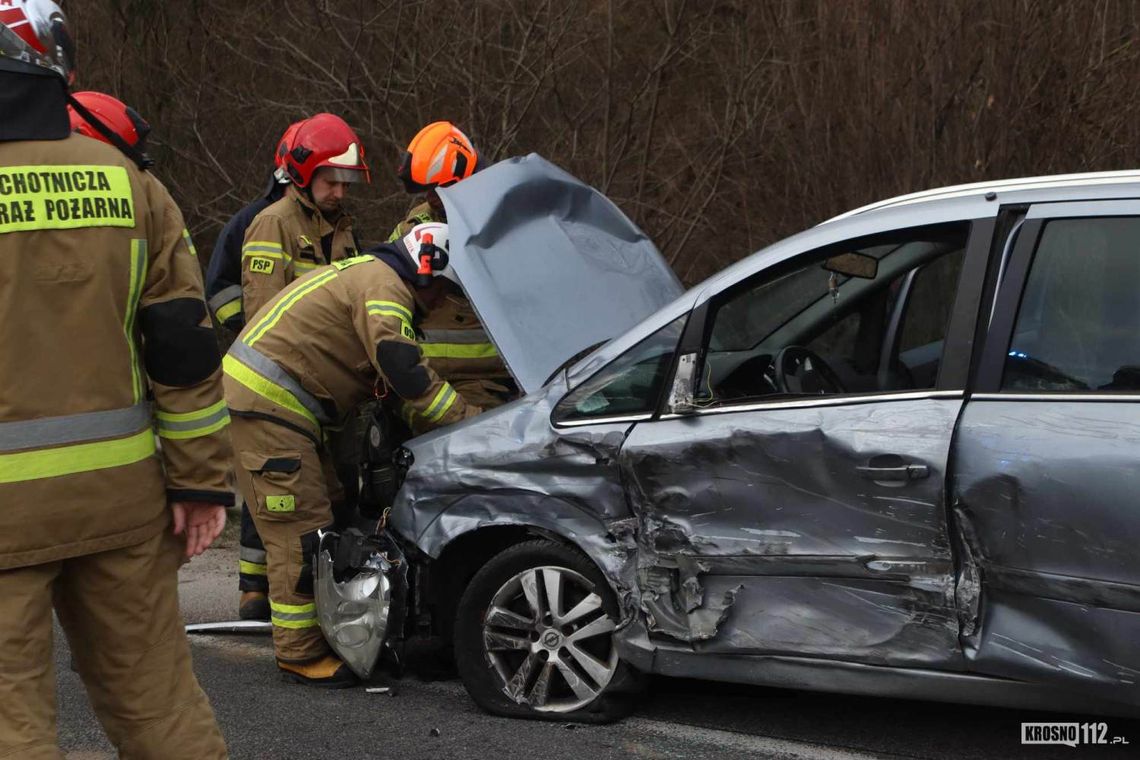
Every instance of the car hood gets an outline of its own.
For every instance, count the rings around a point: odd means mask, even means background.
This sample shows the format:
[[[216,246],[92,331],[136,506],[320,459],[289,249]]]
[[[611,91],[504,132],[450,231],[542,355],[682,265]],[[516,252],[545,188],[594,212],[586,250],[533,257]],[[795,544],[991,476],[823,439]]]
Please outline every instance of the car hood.
[[[652,242],[607,197],[536,154],[500,162],[451,187],[439,190],[448,218],[451,263],[473,307],[522,390],[527,394],[542,386],[549,376],[575,354],[624,332],[681,294],[681,285]]]

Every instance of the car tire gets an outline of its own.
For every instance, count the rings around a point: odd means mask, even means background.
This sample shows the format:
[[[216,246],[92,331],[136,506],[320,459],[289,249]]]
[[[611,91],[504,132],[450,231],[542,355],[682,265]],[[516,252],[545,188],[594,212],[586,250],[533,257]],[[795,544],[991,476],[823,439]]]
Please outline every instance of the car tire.
[[[642,690],[643,676],[618,658],[613,633],[621,616],[614,594],[598,568],[581,552],[550,540],[532,540],[510,547],[491,559],[476,573],[462,595],[455,615],[454,646],[456,665],[468,693],[482,709],[501,716],[588,723],[608,723],[629,714]]]

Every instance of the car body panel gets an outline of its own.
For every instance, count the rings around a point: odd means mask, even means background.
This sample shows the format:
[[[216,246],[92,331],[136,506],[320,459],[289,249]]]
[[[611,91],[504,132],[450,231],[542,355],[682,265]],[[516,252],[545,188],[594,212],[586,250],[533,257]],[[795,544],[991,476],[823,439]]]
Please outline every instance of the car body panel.
[[[687,641],[701,640],[701,651],[789,653],[885,664],[956,666],[960,659],[951,550],[942,487],[952,432],[962,399],[885,397],[825,405],[768,404],[756,409],[724,409],[636,424],[621,453],[631,502],[639,522],[638,549],[643,581],[652,572],[668,572],[691,597],[686,629],[678,630],[659,614],[651,617],[650,630]],[[874,482],[856,469],[890,456],[927,468],[928,476],[903,483]],[[718,628],[700,628],[698,616],[709,603],[725,609]]]
[[[1085,200],[1140,198],[1140,176],[1130,173],[1081,184],[1029,183],[963,190],[860,210],[770,246],[670,301],[577,361],[539,389],[532,384],[568,356],[550,357],[529,374],[530,394],[513,403],[407,444],[415,457],[388,523],[401,538],[435,559],[454,541],[486,526],[523,526],[572,543],[596,562],[617,594],[625,617],[616,637],[623,656],[642,671],[875,694],[1056,706],[1075,682],[1089,709],[1135,713],[1139,667],[1135,652],[1136,555],[1119,542],[1135,544],[1137,520],[1130,505],[1138,415],[1088,400],[1044,412],[1025,406],[1002,408],[967,389],[975,319],[983,339],[994,295],[981,296],[986,258],[1002,253],[1002,209]],[[908,397],[780,404],[745,422],[737,414],[647,415],[644,419],[569,426],[553,425],[550,413],[565,395],[643,339],[753,275],[804,253],[877,233],[956,221],[975,222],[970,247],[978,291],[963,297],[956,385]],[[930,468],[929,479],[897,489],[857,477],[852,469],[884,454],[911,455]],[[1075,515],[1064,506],[1080,500],[1090,482],[1104,499]],[[471,294],[481,315],[490,289]],[[1051,467],[1059,446],[1070,452]]]
[[[963,638],[971,670],[1054,684],[1077,692],[1140,704],[1140,574],[1140,512],[1135,499],[1140,490],[1140,395],[1133,393],[1001,391],[1001,377],[1010,356],[1025,357],[1036,352],[1035,341],[1028,332],[1012,337],[1026,279],[1045,220],[1140,215],[1140,202],[1115,200],[1037,204],[1029,207],[1024,226],[1010,256],[983,355],[976,390],[962,416],[954,445],[955,473],[949,485],[955,520],[963,539],[963,563],[975,566],[979,592],[972,598]],[[1061,330],[1068,318],[1056,313],[1053,326]]]
[[[620,334],[683,293],[679,281],[650,240],[609,199],[535,154],[498,163],[440,192],[448,218],[451,263],[479,317],[524,393],[536,390],[568,358],[585,349]]]
[[[557,430],[548,422],[553,406],[568,390],[563,382],[556,380],[535,394],[463,422],[462,430],[449,429],[417,438],[405,444],[415,460],[391,509],[391,527],[429,556],[437,558],[451,541],[468,532],[494,526],[522,526],[550,531],[571,541],[603,568],[628,608],[633,604],[632,543],[623,536],[632,530],[616,458],[630,424],[599,425],[588,429]]]

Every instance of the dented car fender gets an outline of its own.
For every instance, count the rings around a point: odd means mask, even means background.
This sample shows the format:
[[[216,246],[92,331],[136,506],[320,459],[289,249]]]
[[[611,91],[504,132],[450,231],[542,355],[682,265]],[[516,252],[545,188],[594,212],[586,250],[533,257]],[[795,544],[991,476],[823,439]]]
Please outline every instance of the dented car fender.
[[[567,390],[564,380],[556,380],[536,393],[434,435],[422,436],[407,443],[413,461],[391,511],[389,527],[428,556],[437,560],[452,542],[475,531],[496,527],[524,528],[556,537],[577,547],[600,568],[617,596],[626,623],[637,607],[634,522],[626,503],[617,459],[630,426],[627,422],[566,430],[556,429],[550,422],[550,411]]]

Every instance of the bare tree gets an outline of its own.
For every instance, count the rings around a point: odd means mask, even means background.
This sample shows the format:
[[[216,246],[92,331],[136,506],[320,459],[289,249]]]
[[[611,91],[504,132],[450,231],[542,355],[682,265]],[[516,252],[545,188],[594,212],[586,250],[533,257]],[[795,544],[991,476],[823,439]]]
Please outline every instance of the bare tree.
[[[1036,0],[917,2],[906,0],[190,0],[91,0],[68,7],[79,33],[81,86],[111,92],[134,105],[154,123],[157,170],[181,204],[204,251],[226,218],[264,186],[275,141],[290,122],[319,110],[339,113],[358,129],[365,143],[375,182],[354,194],[353,205],[365,241],[382,240],[410,203],[393,175],[404,145],[424,122],[452,119],[474,138],[488,161],[536,151],[607,193],[653,238],[681,277],[690,284],[775,239],[855,205],[930,186],[1017,175],[1124,168],[1135,165],[1140,135],[1140,50],[1136,45],[1140,7],[1130,0]]]

